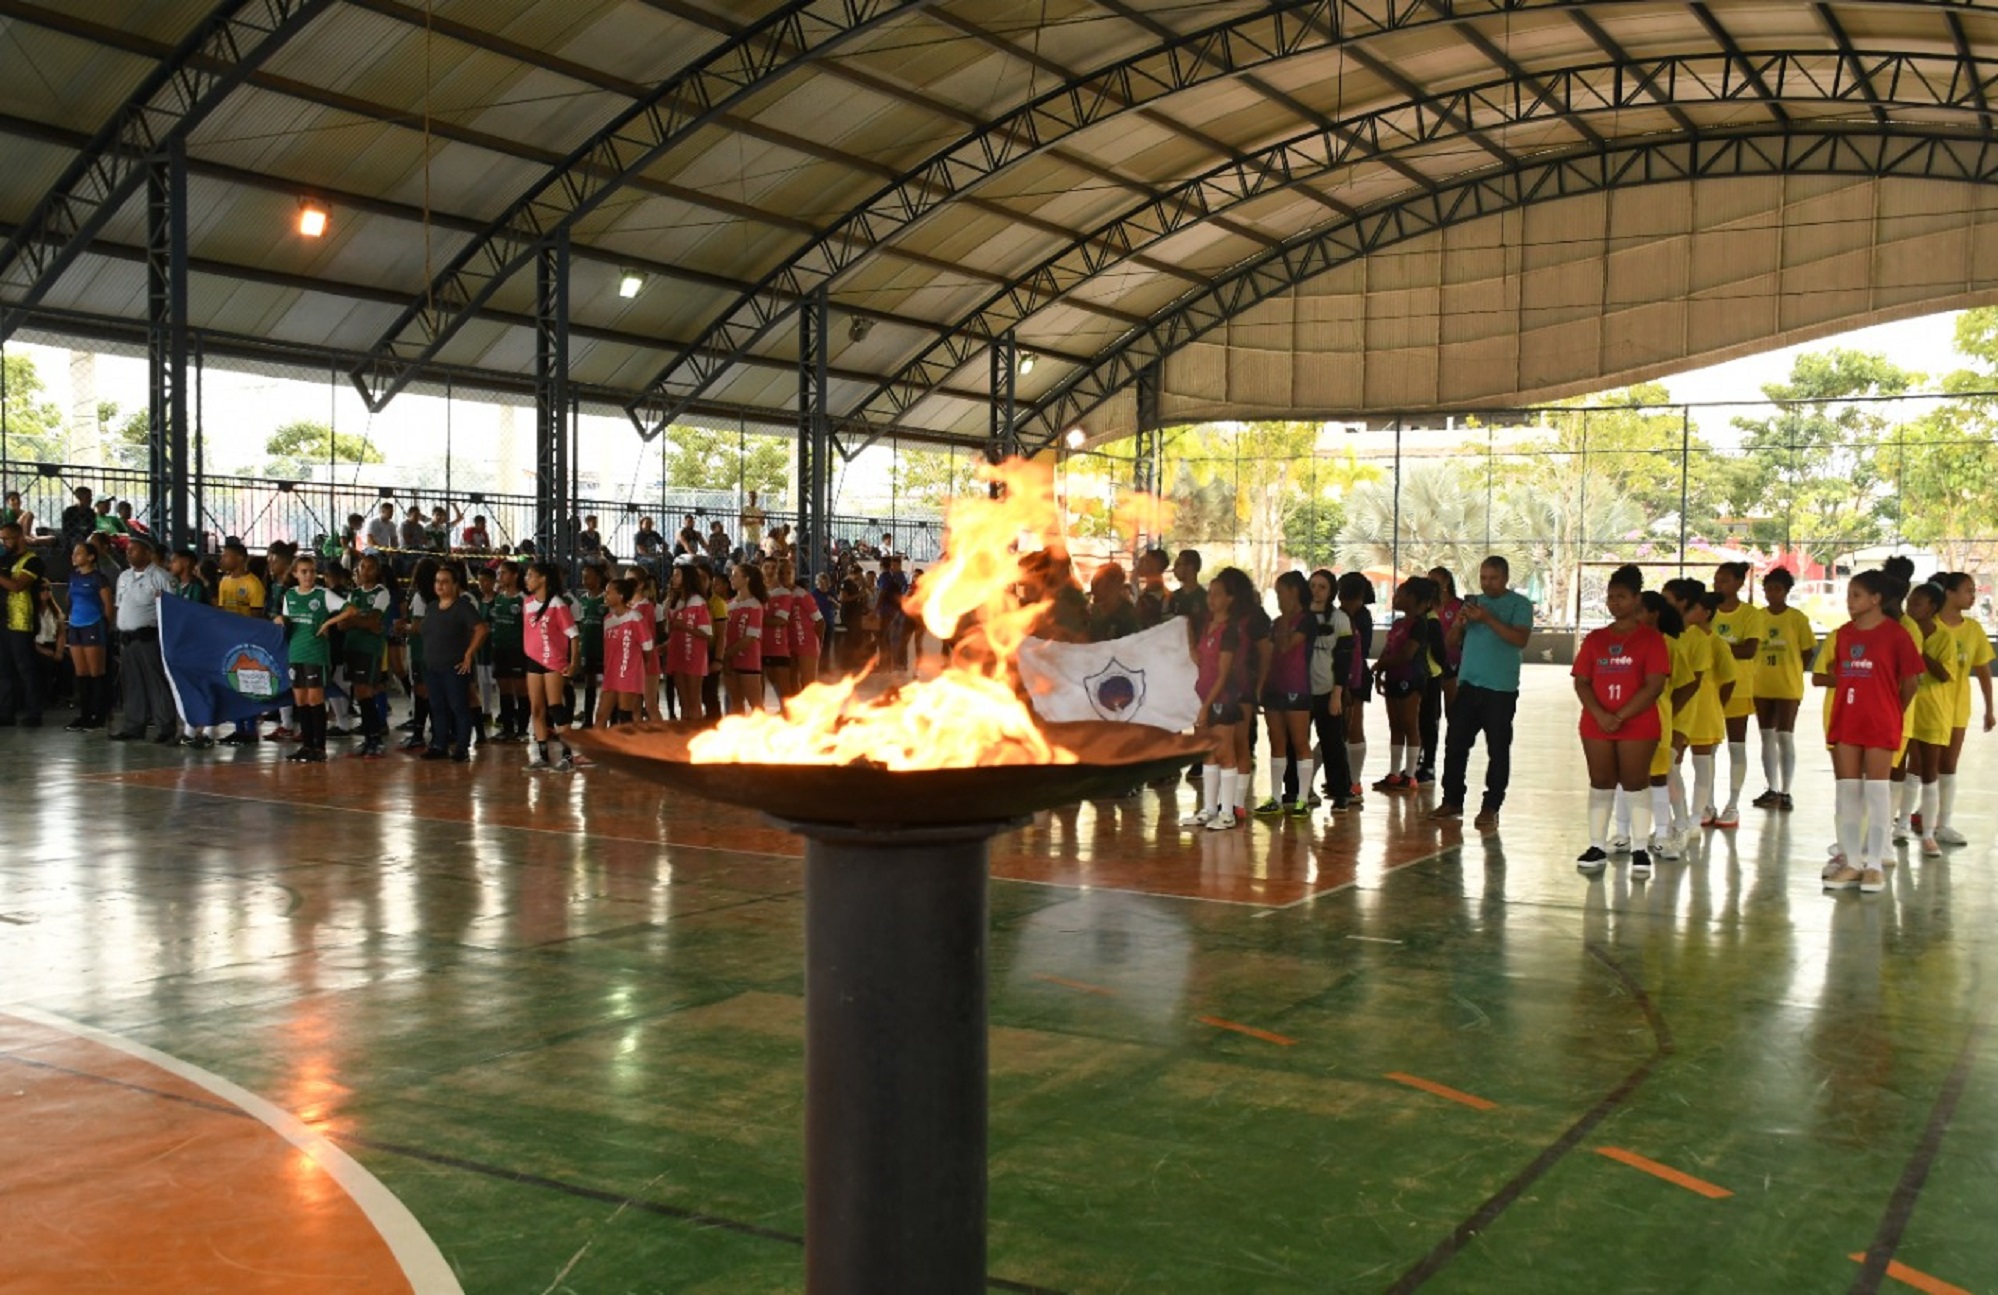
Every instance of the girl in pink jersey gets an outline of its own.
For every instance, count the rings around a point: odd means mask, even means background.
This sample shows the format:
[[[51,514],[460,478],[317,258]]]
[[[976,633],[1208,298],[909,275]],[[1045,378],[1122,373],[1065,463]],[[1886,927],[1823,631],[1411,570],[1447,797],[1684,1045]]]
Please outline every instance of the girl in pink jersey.
[[[637,583],[629,578],[612,581],[605,589],[606,615],[604,626],[604,691],[599,705],[598,724],[603,727],[631,721],[644,699],[649,677],[657,678],[653,626],[649,609],[643,612],[636,609]]]
[[[744,565],[738,569],[739,592],[728,604],[727,624],[721,654],[727,673],[729,713],[751,713],[763,706],[764,687],[762,675],[764,604],[768,591],[756,566]]]
[[[555,563],[542,561],[529,566],[526,576],[527,599],[522,608],[522,628],[526,675],[524,680],[529,702],[533,736],[527,768],[531,770],[554,768],[564,773],[573,769],[573,755],[563,735],[569,719],[564,699],[566,684],[580,669],[581,649],[578,624],[563,591],[562,571]],[[553,737],[560,753],[551,761],[548,745]]]
[[[811,591],[796,580],[794,564],[790,559],[780,562],[780,578],[791,590],[791,640],[793,693],[817,680],[823,616]]]
[[[644,617],[650,635],[656,644],[663,644],[663,611],[659,606],[658,586],[653,575],[642,566],[633,565],[626,568],[626,576],[634,582],[637,594],[630,602],[630,610]],[[669,705],[663,711],[661,707],[662,652],[656,649],[645,660],[646,681],[642,690],[640,719],[657,721],[671,717],[671,691],[667,692]]]
[[[708,671],[709,653],[713,635],[713,620],[707,601],[707,583],[702,569],[688,565],[673,568],[667,604],[667,644],[665,669],[677,695],[680,717],[691,722],[702,715],[701,687]]]

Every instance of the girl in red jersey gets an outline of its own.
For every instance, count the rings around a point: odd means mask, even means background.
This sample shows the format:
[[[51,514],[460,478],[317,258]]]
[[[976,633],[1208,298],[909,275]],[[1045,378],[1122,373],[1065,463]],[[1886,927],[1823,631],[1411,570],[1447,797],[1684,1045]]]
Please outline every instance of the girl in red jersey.
[[[701,687],[707,673],[709,650],[713,635],[712,615],[708,604],[706,582],[701,568],[691,565],[677,565],[672,569],[667,608],[667,640],[665,669],[677,696],[680,717],[690,723],[702,717]]]
[[[1303,574],[1289,570],[1278,576],[1275,585],[1279,612],[1274,623],[1272,652],[1262,695],[1262,708],[1267,716],[1271,748],[1269,799],[1255,809],[1258,815],[1309,815],[1308,798],[1314,773],[1310,754],[1309,730],[1312,700],[1309,672],[1311,639],[1308,612],[1311,591]],[[1294,799],[1282,799],[1285,784],[1300,789]]]
[[[735,597],[728,605],[728,617],[721,655],[727,671],[729,713],[747,713],[763,708],[764,686],[762,673],[764,604],[768,592],[758,567],[745,564],[738,568],[737,577],[740,587]]]
[[[634,580],[628,578],[611,581],[605,588],[606,614],[604,623],[603,692],[599,705],[598,724],[600,728],[631,721],[645,699],[649,679],[658,677],[655,664],[648,675],[648,666],[655,662],[653,623],[649,609],[641,612],[634,606],[639,590]]]
[[[526,690],[528,695],[533,736],[528,770],[553,768],[564,773],[573,769],[573,754],[563,737],[569,720],[564,702],[565,685],[580,670],[581,650],[579,627],[563,591],[562,573],[556,564],[544,561],[532,564],[526,572],[527,599],[522,608]],[[552,736],[559,748],[559,755],[551,761],[548,746]]]
[[[634,564],[626,568],[626,578],[632,581],[636,592],[629,604],[629,609],[645,618],[648,632],[655,644],[663,644],[664,610],[660,605],[656,578],[645,567]],[[663,710],[661,703],[661,680],[663,676],[662,652],[655,649],[645,660],[646,680],[642,693],[639,719],[657,721],[671,717],[671,689],[666,690],[669,703]]]
[[[767,590],[764,612],[763,674],[770,687],[775,690],[780,706],[792,692],[791,628],[792,594],[789,585],[781,580],[780,558],[764,557],[761,563],[761,574]],[[763,704],[759,696],[757,709]]]
[[[1206,588],[1209,617],[1196,645],[1197,687],[1202,704],[1194,729],[1212,741],[1212,753],[1204,763],[1202,808],[1181,819],[1181,827],[1226,830],[1236,826],[1236,809],[1244,802],[1241,786],[1246,766],[1238,760],[1241,733],[1248,728],[1242,704],[1250,649],[1233,583],[1222,578],[1230,572],[1221,572]]]
[[[1589,876],[1602,872],[1608,859],[1606,842],[1618,786],[1624,790],[1631,804],[1632,875],[1648,875],[1651,807],[1647,791],[1652,759],[1662,735],[1656,701],[1670,679],[1670,651],[1661,633],[1642,622],[1642,573],[1628,564],[1612,573],[1604,601],[1613,623],[1590,632],[1581,645],[1571,672],[1583,711],[1579,726],[1590,777],[1589,810],[1591,845],[1578,859],[1578,869]]]
[[[1835,631],[1827,655],[1828,682],[1832,690],[1832,712],[1827,732],[1835,775],[1835,819],[1841,856],[1825,868],[1826,889],[1858,888],[1871,894],[1885,888],[1882,861],[1887,847],[1892,808],[1889,779],[1902,743],[1904,716],[1926,670],[1910,632],[1882,612],[1894,584],[1882,571],[1867,571],[1853,577],[1847,588],[1849,622]]]
[[[795,563],[786,558],[780,562],[780,579],[788,586],[791,596],[791,630],[792,686],[794,694],[816,680],[818,674],[823,615],[810,589],[796,579]]]
[[[1375,790],[1386,792],[1413,791],[1416,787],[1415,775],[1421,756],[1420,720],[1424,690],[1432,676],[1428,621],[1441,593],[1437,585],[1426,577],[1412,577],[1397,590],[1392,607],[1400,615],[1388,632],[1375,673],[1385,701],[1390,731],[1390,767],[1385,777],[1373,784]]]

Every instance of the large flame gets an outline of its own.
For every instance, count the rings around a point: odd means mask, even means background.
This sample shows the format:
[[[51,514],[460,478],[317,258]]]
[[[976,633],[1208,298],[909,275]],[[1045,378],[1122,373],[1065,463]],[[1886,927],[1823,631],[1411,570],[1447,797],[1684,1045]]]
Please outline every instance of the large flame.
[[[980,469],[980,479],[1002,487],[993,498],[982,492],[956,497],[947,508],[945,554],[924,572],[914,609],[932,634],[959,647],[941,673],[867,700],[858,695],[863,676],[809,686],[788,701],[783,714],[765,711],[729,717],[690,743],[689,754],[696,763],[845,764],[864,761],[899,770],[1033,763],[1076,764],[1077,754],[1046,739],[1012,682],[1012,663],[1018,648],[1048,605],[1047,599],[1022,603],[1020,554],[1037,549],[1066,552],[1051,470],[1018,459]]]

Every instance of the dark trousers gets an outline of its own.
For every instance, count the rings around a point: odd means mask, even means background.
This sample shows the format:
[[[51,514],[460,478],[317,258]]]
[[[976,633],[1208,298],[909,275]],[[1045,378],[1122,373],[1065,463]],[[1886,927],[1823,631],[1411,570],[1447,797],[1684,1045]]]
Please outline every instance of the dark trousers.
[[[22,719],[39,722],[43,712],[41,659],[36,652],[34,630],[0,630],[0,718],[10,722]]]
[[[1465,803],[1467,766],[1470,750],[1480,734],[1484,736],[1487,752],[1487,767],[1482,810],[1495,812],[1502,808],[1509,782],[1511,744],[1519,693],[1502,692],[1460,683],[1449,713],[1443,779],[1443,802],[1460,806]]]
[[[457,754],[467,752],[473,731],[470,692],[471,676],[459,674],[449,667],[442,669],[428,668],[424,675],[430,706],[432,729],[431,749]]]
[[[1346,748],[1343,718],[1332,714],[1330,707],[1330,694],[1313,695],[1311,710],[1313,729],[1321,754],[1323,780],[1329,797],[1336,798],[1349,796],[1352,780]]]
[[[1444,707],[1443,681],[1441,677],[1430,677],[1424,682],[1419,717],[1419,730],[1421,749],[1418,769],[1434,771]]]
[[[119,656],[120,691],[124,731],[141,732],[150,720],[159,735],[178,733],[178,719],[165,674],[157,632],[146,631],[144,637],[121,641]]]

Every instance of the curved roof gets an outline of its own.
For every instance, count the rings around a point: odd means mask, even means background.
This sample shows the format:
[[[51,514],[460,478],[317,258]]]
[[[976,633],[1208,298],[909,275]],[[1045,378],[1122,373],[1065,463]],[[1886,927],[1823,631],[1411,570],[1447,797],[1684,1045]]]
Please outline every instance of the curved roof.
[[[1135,426],[1141,386],[1161,417],[1371,414],[1502,406],[1656,374],[1696,361],[1992,297],[1998,0],[1652,3],[1641,0],[1040,0],[592,1],[504,4],[480,0],[0,0],[0,159],[13,182],[0,188],[0,309],[34,305],[33,328],[128,336],[145,316],[145,207],[129,182],[133,148],[183,132],[190,161],[192,321],[212,353],[328,357],[379,402],[426,373],[519,390],[533,364],[534,249],[558,229],[572,239],[572,379],[587,399],[626,407],[642,427],[713,415],[788,423],[797,400],[795,303],[823,287],[833,310],[830,402],[849,446],[869,428],[972,439],[985,435],[988,339],[1009,331],[1037,362],[1018,382],[1030,442],[1079,422],[1101,435]],[[292,218],[307,193],[330,204],[328,236],[299,239]],[[616,291],[626,268],[647,276],[636,300]]]

